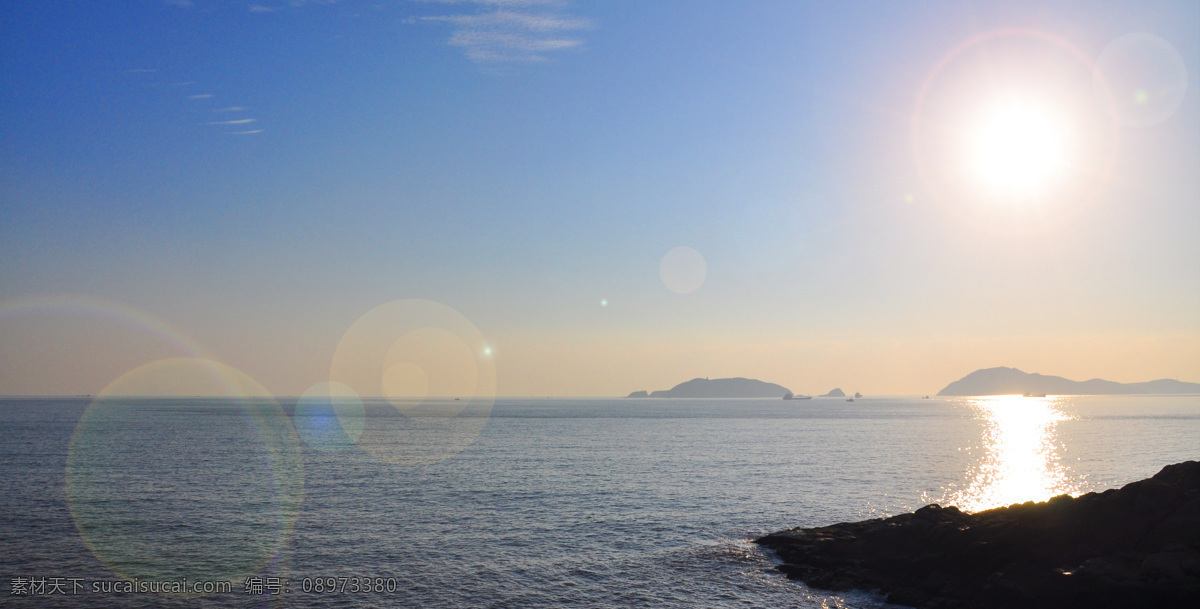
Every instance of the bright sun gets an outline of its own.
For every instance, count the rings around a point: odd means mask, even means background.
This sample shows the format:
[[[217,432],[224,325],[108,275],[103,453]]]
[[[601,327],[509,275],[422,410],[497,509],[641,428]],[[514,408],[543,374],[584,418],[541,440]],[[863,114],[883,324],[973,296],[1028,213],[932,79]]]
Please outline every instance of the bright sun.
[[[994,193],[1026,198],[1036,196],[1045,191],[1062,172],[1064,163],[1064,140],[1060,121],[1050,113],[1034,105],[1021,102],[1006,102],[992,108],[972,135],[970,161],[975,175]]]

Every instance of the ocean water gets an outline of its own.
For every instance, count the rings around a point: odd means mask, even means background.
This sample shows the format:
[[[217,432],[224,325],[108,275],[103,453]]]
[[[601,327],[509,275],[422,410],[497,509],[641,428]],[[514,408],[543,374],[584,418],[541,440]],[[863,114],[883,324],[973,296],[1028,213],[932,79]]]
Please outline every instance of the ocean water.
[[[774,571],[774,558],[748,541],[769,531],[891,515],[937,501],[977,508],[1109,488],[1152,475],[1166,464],[1200,457],[1200,396],[1069,397],[972,399],[749,400],[501,399],[489,408],[446,403],[459,426],[448,434],[425,436],[387,403],[367,401],[363,413],[370,433],[287,400],[146,399],[92,402],[86,399],[0,399],[0,597],[7,606],[116,607],[612,607],[879,607],[883,603],[868,593],[827,594],[787,580]],[[145,588],[185,581],[190,585],[229,581],[230,591],[187,595],[120,590],[127,580]],[[433,438],[415,452],[389,453],[389,438],[419,445],[419,437]],[[12,595],[33,585],[34,595]]]

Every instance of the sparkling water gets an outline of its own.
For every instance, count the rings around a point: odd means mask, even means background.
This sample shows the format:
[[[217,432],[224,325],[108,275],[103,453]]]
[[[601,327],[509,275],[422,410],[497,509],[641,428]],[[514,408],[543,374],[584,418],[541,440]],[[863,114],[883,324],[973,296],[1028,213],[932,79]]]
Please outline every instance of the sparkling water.
[[[629,607],[875,607],[883,604],[869,593],[826,594],[787,580],[774,571],[773,557],[748,541],[778,529],[886,516],[938,501],[979,509],[1010,502],[1109,488],[1152,475],[1166,464],[1200,457],[1200,396],[1051,397],[1047,398],[805,400],[500,399],[488,410],[441,403],[474,434],[424,464],[390,462],[360,445],[369,435],[320,436],[355,428],[289,400],[135,399],[0,399],[0,573],[6,605],[81,607],[240,606],[335,607]],[[365,400],[365,422],[385,431],[413,423],[389,403]]]

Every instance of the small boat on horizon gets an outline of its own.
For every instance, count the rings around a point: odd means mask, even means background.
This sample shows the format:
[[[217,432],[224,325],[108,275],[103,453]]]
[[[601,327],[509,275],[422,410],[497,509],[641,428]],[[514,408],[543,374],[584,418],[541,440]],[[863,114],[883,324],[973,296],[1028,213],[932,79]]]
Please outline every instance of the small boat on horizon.
[[[807,400],[812,399],[812,396],[799,395],[795,395],[788,391],[783,397],[784,400]]]
[[[1028,398],[1045,398],[1047,394],[1040,394],[1026,393],[1022,396]]]
[[[853,402],[856,400],[853,398],[847,398],[846,401],[849,402]]]

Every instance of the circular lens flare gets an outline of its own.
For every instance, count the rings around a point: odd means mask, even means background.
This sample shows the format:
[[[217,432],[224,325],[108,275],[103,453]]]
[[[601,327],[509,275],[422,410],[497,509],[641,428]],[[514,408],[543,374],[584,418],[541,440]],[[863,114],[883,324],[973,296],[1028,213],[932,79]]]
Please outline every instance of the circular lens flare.
[[[699,289],[705,282],[707,275],[707,265],[703,255],[691,247],[679,246],[666,253],[660,261],[660,279],[667,289],[678,294],[689,294]]]
[[[365,413],[360,434],[355,440],[357,446],[382,461],[402,465],[429,465],[456,455],[473,442],[487,422],[496,393],[496,380],[492,350],[474,325],[455,310],[435,302],[415,299],[394,301],[374,308],[349,327],[336,349],[331,366],[331,381],[362,397]]]
[[[309,387],[298,399],[293,412],[294,425],[299,435],[309,447],[322,452],[337,452],[352,447],[363,432],[365,414],[362,400],[352,389],[340,383],[322,382]]]
[[[1186,63],[1175,47],[1165,40],[1149,33],[1136,33],[1123,36],[1110,43],[1099,55],[1095,72],[1097,94],[1102,95],[1110,89],[1113,93],[1113,103],[1108,106],[1111,115],[1122,124],[1133,127],[1150,127],[1163,123],[1172,117],[1185,100],[1189,86]]]
[[[75,430],[68,449],[65,492],[71,516],[85,544],[98,559],[121,578],[147,581],[204,580],[238,583],[267,564],[285,542],[299,513],[303,492],[303,465],[299,439],[287,415],[265,388],[242,372],[214,361],[195,358],[174,358],[149,363],[127,372],[104,389],[88,407]],[[165,395],[200,397],[158,397]]]

